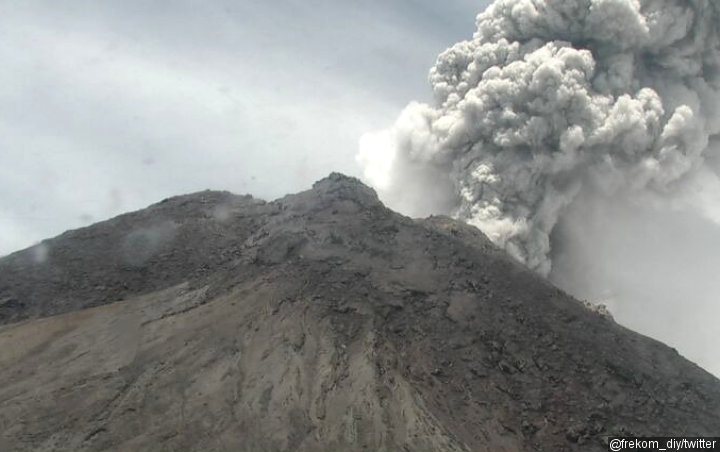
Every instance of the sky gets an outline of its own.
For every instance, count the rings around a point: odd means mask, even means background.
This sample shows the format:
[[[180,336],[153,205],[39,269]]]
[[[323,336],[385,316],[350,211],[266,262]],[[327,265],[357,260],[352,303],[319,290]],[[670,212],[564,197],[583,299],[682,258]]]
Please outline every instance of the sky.
[[[475,17],[489,2],[481,0],[448,0],[441,5],[433,0],[342,2],[327,0],[229,1],[74,0],[65,2],[1,0],[0,5],[0,181],[0,255],[8,254],[60,233],[147,206],[166,197],[206,189],[227,190],[269,199],[308,188],[314,181],[335,170],[358,176],[362,173],[355,159],[360,135],[387,126],[410,99],[430,100],[427,72],[443,49],[473,34]]]

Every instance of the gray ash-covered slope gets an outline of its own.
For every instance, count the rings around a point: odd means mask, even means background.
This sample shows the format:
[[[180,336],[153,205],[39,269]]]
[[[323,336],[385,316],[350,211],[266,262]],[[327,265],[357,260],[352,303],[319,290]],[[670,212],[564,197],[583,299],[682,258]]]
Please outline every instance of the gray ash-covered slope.
[[[206,192],[169,199],[147,209],[65,234],[0,261],[0,450],[465,451],[536,451],[605,450],[604,437],[616,434],[655,435],[720,435],[720,382],[667,346],[621,327],[607,317],[590,310],[509,258],[475,229],[444,217],[412,221],[385,208],[370,189],[353,179],[333,174],[308,191],[268,203],[227,193]]]

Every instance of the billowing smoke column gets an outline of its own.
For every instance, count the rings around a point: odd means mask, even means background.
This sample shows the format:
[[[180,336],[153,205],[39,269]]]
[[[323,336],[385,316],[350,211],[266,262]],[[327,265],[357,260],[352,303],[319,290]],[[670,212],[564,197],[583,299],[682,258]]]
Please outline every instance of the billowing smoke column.
[[[607,197],[667,197],[700,177],[717,181],[717,174],[704,163],[718,153],[720,126],[720,7],[716,0],[498,0],[477,17],[477,31],[471,40],[458,43],[440,55],[430,74],[436,104],[410,103],[392,128],[362,138],[358,157],[367,177],[389,205],[413,215],[444,211],[475,225],[517,258],[544,275],[550,272],[551,233],[569,206],[587,191]]]

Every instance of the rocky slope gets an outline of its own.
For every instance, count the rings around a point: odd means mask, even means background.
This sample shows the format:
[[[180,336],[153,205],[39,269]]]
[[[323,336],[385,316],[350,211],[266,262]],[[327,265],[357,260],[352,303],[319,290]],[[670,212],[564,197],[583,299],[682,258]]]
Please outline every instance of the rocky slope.
[[[720,382],[666,346],[615,324],[609,317],[594,312],[511,260],[475,229],[443,217],[412,221],[383,207],[372,190],[353,179],[334,173],[308,191],[270,202],[225,193],[205,192],[169,199],[146,209],[62,235],[0,261],[0,450],[395,451],[602,451],[607,435],[720,435]]]

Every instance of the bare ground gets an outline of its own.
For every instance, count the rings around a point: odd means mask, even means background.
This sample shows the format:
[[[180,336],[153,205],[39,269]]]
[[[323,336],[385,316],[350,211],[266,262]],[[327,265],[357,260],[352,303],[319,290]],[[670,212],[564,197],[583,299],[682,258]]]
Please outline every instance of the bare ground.
[[[13,450],[450,451],[602,451],[608,435],[720,435],[720,382],[669,347],[621,327],[604,315],[594,312],[511,260],[475,229],[441,216],[415,221],[387,210],[367,186],[335,173],[307,191],[269,203],[228,193],[204,192],[166,200],[147,209],[64,234],[37,247],[0,259],[0,362],[0,450]]]

